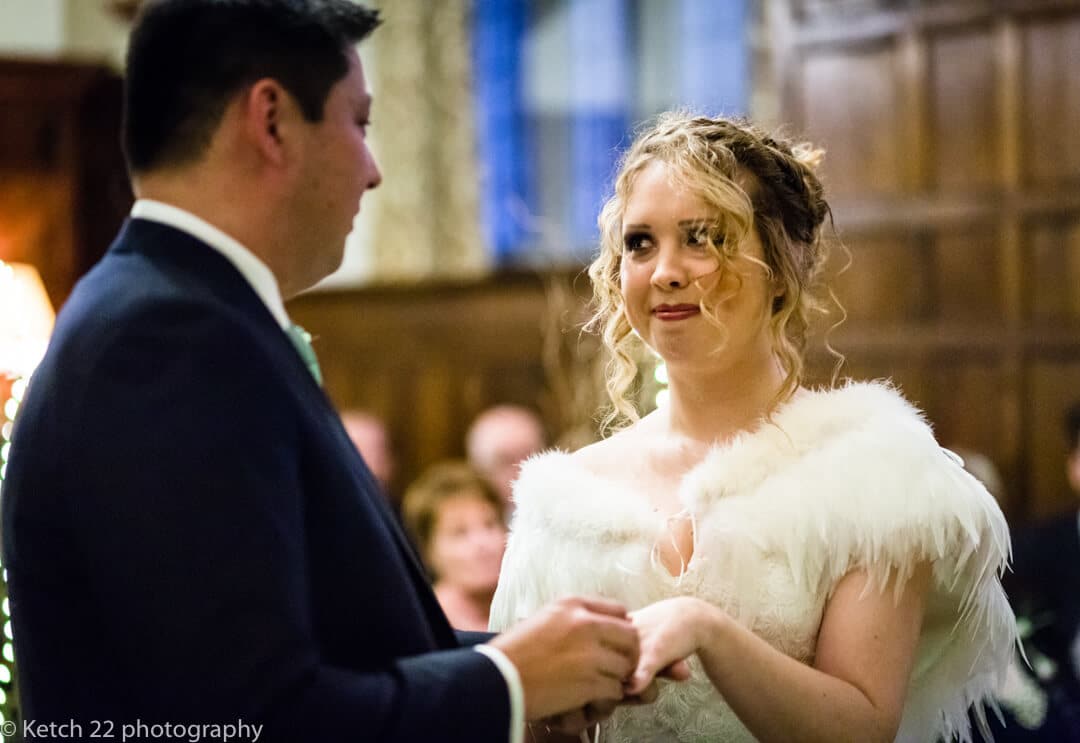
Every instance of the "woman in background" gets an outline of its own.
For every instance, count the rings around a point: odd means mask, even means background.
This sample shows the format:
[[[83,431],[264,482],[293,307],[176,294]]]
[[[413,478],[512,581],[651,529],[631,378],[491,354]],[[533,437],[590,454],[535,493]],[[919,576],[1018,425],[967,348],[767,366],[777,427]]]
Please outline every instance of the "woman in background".
[[[835,389],[811,390],[802,386],[803,356],[810,316],[823,308],[821,280],[828,248],[820,233],[829,211],[815,168],[822,152],[772,136],[742,121],[667,114],[637,139],[624,158],[612,198],[600,216],[602,248],[591,269],[599,325],[613,358],[608,393],[629,424],[610,437],[572,455],[556,452],[526,462],[513,493],[517,508],[490,625],[497,630],[511,626],[549,600],[577,592],[618,599],[631,609],[641,637],[641,659],[625,690],[633,695],[670,663],[692,656],[690,681],[665,686],[653,706],[619,708],[601,727],[604,741],[934,741],[940,737],[970,739],[967,709],[988,695],[1014,649],[1016,625],[998,579],[1009,552],[1008,529],[994,499],[935,440],[921,414],[887,383],[851,383]],[[668,366],[670,403],[640,419],[628,400],[636,372],[630,349],[644,341]]]
[[[403,519],[416,540],[424,560],[433,576],[435,593],[452,626],[459,630],[480,631],[488,628],[490,605],[497,583],[506,540],[502,501],[487,482],[463,462],[452,461],[433,465],[407,490],[403,500]]]

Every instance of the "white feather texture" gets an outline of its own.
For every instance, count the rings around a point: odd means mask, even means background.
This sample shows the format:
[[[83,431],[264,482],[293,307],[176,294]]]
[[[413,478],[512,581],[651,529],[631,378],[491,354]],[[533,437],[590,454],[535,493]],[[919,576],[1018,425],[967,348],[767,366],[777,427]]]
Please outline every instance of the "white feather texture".
[[[491,612],[493,630],[505,629],[553,599],[572,594],[598,595],[618,599],[632,609],[675,595],[694,595],[716,604],[786,654],[811,664],[825,604],[839,580],[854,568],[865,569],[872,578],[867,590],[881,590],[894,574],[905,580],[921,560],[933,563],[933,582],[897,741],[971,740],[967,708],[988,698],[1007,667],[1016,643],[1016,623],[998,579],[1011,553],[1007,525],[995,501],[950,452],[939,447],[921,414],[887,383],[855,383],[830,391],[802,391],[758,428],[714,449],[676,485],[680,500],[695,521],[695,551],[681,575],[674,578],[652,557],[665,528],[642,495],[584,468],[573,456],[556,451],[527,461],[515,486],[516,509],[501,577]],[[697,666],[691,682],[664,685],[659,701],[650,707],[621,709],[603,727],[604,740],[753,741]]]

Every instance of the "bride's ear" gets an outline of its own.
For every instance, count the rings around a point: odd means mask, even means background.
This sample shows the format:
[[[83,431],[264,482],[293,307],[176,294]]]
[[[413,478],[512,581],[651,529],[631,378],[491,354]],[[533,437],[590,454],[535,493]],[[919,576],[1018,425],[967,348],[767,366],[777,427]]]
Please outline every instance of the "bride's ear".
[[[772,302],[772,314],[778,314],[784,307],[787,294],[785,290],[781,287],[774,292]]]

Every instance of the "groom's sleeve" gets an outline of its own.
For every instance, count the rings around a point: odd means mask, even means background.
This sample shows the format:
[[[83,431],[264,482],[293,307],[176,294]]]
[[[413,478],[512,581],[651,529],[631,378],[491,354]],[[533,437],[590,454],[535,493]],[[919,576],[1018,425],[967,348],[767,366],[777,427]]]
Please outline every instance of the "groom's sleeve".
[[[523,743],[525,721],[524,714],[524,693],[523,688],[518,670],[503,652],[492,646],[483,644],[479,644],[474,647],[479,652],[490,658],[505,678],[510,696],[511,710],[509,743]]]
[[[110,612],[101,622],[139,660],[124,668],[131,693],[125,708],[165,720],[216,723],[238,719],[264,725],[260,741],[508,741],[508,730],[520,736],[523,702],[513,666],[488,651],[461,648],[396,659],[360,670],[327,665],[316,638],[310,600],[309,537],[304,528],[307,507],[297,451],[305,445],[294,412],[276,401],[287,392],[267,353],[239,322],[234,327],[201,307],[155,308],[165,316],[144,318],[137,331],[120,329],[94,359],[84,360],[98,383],[88,407],[78,418],[85,440],[103,443],[73,465],[86,474],[76,505],[85,564],[79,568],[93,580],[98,602]],[[391,606],[396,596],[389,585],[384,600]]]
[[[464,647],[473,647],[488,642],[492,639],[497,636],[498,633],[477,631],[454,630],[455,635],[460,645]]]
[[[489,658],[504,677],[510,697],[510,743],[523,743],[525,717],[524,712],[524,693],[519,672],[512,662],[501,650],[485,643],[496,637],[498,633],[474,631],[454,630],[458,640],[463,647],[471,647]]]

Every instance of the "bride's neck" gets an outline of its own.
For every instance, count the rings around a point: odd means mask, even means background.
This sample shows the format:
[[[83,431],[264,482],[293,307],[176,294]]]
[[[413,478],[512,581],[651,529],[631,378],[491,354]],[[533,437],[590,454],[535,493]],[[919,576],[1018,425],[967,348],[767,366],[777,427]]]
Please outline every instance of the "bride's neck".
[[[770,412],[784,383],[785,375],[776,358],[771,356],[759,363],[745,365],[720,372],[673,368],[669,367],[669,407],[668,420],[671,433],[707,445],[726,440],[740,432],[751,428]]]

